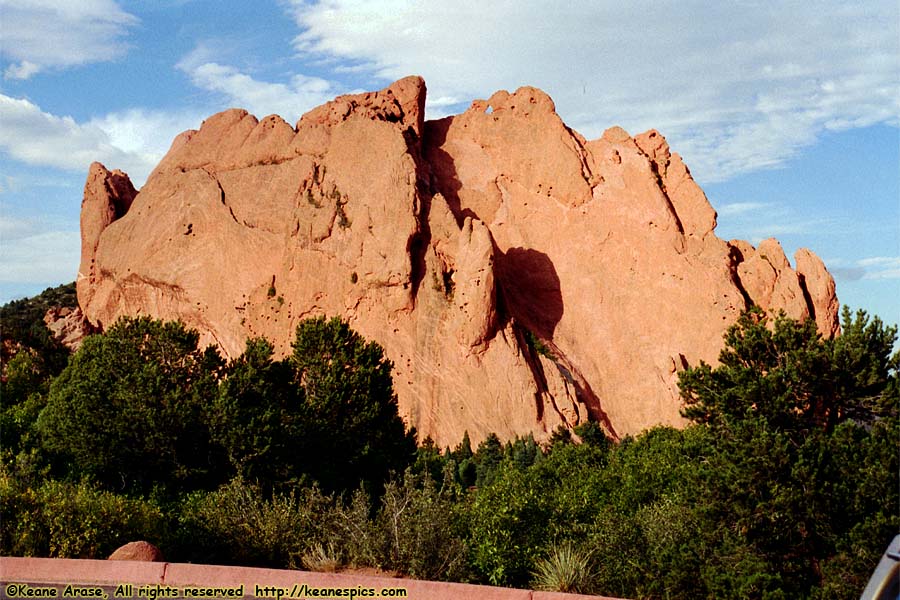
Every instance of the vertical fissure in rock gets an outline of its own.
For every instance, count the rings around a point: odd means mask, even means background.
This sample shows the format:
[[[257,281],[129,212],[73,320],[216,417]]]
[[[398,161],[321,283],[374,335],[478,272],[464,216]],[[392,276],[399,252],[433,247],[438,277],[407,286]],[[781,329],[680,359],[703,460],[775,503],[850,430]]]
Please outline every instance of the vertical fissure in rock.
[[[733,245],[728,244],[729,250],[729,271],[732,282],[738,290],[742,296],[744,301],[744,310],[747,310],[755,304],[753,300],[748,293],[742,283],[738,272],[739,265],[744,262],[744,256],[740,249]]]
[[[809,318],[817,321],[816,308],[806,282],[806,278],[804,274],[798,271],[796,273],[799,285],[809,312]]]

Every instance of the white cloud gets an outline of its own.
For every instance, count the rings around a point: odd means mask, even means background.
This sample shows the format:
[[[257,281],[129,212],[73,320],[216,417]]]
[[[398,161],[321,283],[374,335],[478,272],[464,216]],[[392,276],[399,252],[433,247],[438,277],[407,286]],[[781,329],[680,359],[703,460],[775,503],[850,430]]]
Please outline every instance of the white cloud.
[[[884,279],[900,279],[900,256],[892,257],[874,257],[858,260],[856,264],[867,270],[863,278],[879,280]]]
[[[138,22],[137,18],[126,12],[114,0],[83,0],[73,1],[43,0],[0,0],[0,13],[2,17],[2,54],[13,61],[4,69],[4,76],[13,79],[26,79],[43,69],[50,67],[65,67],[114,59],[120,56],[128,49],[123,39],[129,28]]]
[[[124,166],[111,162],[108,168],[120,168],[127,171],[137,186],[137,181],[143,182],[149,173],[167,152],[176,136],[186,130],[198,128],[207,115],[199,109],[189,109],[174,111],[151,110],[136,108],[111,113],[91,119],[85,126],[96,127],[104,132],[112,146],[128,155],[136,165],[134,174]]]
[[[837,278],[849,281],[868,280],[891,280],[900,279],[900,256],[878,256],[864,258],[851,261],[836,259],[826,261],[829,269]]]
[[[28,234],[28,223],[11,223],[5,219],[0,224],[0,233],[5,241],[0,246],[0,283],[31,284],[44,284],[48,282],[62,282],[74,280],[77,273],[80,256],[80,235],[78,231],[54,231]],[[16,243],[7,243],[13,238]]]
[[[40,71],[40,66],[29,61],[23,61],[19,64],[12,64],[7,67],[4,72],[4,77],[8,79],[24,80],[29,78],[33,75]]]
[[[44,165],[71,170],[85,168],[94,160],[100,160],[104,157],[125,160],[124,153],[113,146],[105,133],[98,126],[77,123],[70,117],[60,117],[44,112],[36,105],[25,99],[16,99],[0,94],[0,146],[14,158],[30,164]]]
[[[259,81],[231,66],[221,64],[212,60],[212,54],[208,48],[201,45],[178,63],[177,67],[190,76],[192,83],[200,88],[223,95],[225,100],[233,106],[243,108],[261,118],[270,114],[277,114],[289,122],[296,122],[303,113],[332,99],[338,93],[333,83],[321,78],[299,74],[291,76],[289,84]]]
[[[717,213],[719,217],[734,217],[742,215],[751,214],[769,210],[773,207],[772,203],[760,202],[731,202],[731,203],[720,205],[717,209]]]
[[[0,239],[3,243],[7,243],[12,240],[16,240],[30,236],[34,234],[36,230],[35,224],[31,221],[26,219],[10,217],[5,215],[0,215]]]
[[[813,215],[798,212],[791,206],[774,202],[745,201],[731,202],[718,205],[713,201],[718,217],[717,234],[725,239],[736,238],[746,239],[755,245],[767,238],[791,235],[821,234],[846,230],[846,225],[834,216]]]
[[[411,3],[400,0],[292,0],[293,17],[302,31],[294,42],[298,52],[342,60],[388,80],[411,74],[423,75],[435,97],[460,98],[485,97],[497,89],[533,84],[551,94],[563,119],[589,137],[596,137],[609,125],[618,124],[635,133],[652,127],[659,128],[701,181],[724,180],[736,174],[781,164],[825,131],[887,122],[897,125],[900,103],[897,74],[900,69],[900,13],[895,2],[841,3],[777,2],[708,3],[697,0],[642,3],[569,2],[562,5],[532,0],[481,2],[466,0],[450,3],[434,0]]]
[[[877,267],[882,268],[887,267],[900,268],[900,257],[888,257],[881,256],[877,257],[871,257],[858,260],[857,262],[860,266],[869,267]]]
[[[127,172],[136,186],[140,186],[165,153],[174,137],[183,130],[198,126],[201,120],[200,116],[187,113],[175,114],[134,109],[110,114],[80,124],[68,116],[61,117],[43,111],[36,105],[25,99],[17,99],[0,94],[0,149],[15,159],[33,165],[45,166],[86,173],[91,162],[100,161],[111,169],[118,168]]]

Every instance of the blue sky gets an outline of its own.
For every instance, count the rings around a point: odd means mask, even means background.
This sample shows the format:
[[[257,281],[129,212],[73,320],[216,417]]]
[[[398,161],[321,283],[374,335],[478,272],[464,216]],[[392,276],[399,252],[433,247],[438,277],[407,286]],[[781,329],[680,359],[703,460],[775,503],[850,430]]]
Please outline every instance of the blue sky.
[[[139,187],[179,131],[197,127],[206,116],[237,105],[261,117],[276,112],[293,123],[307,110],[341,93],[380,88],[407,74],[423,75],[429,88],[428,117],[433,118],[464,111],[472,99],[489,97],[495,90],[534,84],[551,94],[565,122],[591,139],[613,124],[634,133],[658,128],[684,158],[719,213],[719,237],[758,241],[775,235],[789,255],[806,246],[821,256],[835,276],[841,302],[900,322],[900,8],[896,2],[730,2],[493,1],[290,0],[250,2],[199,0],[0,0],[0,303],[75,279],[79,257],[78,215],[86,170],[93,159],[126,171]]]

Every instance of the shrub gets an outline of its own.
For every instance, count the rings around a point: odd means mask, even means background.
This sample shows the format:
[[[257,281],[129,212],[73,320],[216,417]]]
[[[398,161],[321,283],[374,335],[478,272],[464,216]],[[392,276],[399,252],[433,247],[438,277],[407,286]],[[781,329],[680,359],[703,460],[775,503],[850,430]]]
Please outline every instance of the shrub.
[[[470,512],[471,525],[470,536],[473,566],[491,585],[526,585],[534,562],[540,555],[548,538],[547,532],[552,512],[552,502],[550,490],[545,487],[546,482],[513,468],[500,469],[498,477],[490,486],[479,490]]]
[[[533,582],[534,589],[567,593],[588,594],[592,593],[595,583],[596,576],[590,552],[580,549],[570,541],[566,541],[561,544],[554,546],[548,556],[539,559],[536,564]]]
[[[414,578],[433,580],[457,580],[464,578],[466,569],[467,547],[464,541],[455,500],[456,496],[452,486],[452,477],[447,477],[444,485],[437,487],[427,473],[417,477],[408,470],[402,482],[393,481],[387,484],[376,520],[377,531],[382,538],[382,567],[401,572]]]
[[[4,472],[0,477],[0,553],[7,555],[103,559],[118,547],[130,541],[145,540],[158,544],[166,537],[165,520],[159,508],[145,501],[130,499],[109,492],[97,490],[85,482],[75,484],[51,480],[44,481],[38,488],[32,488]]]
[[[336,572],[342,565],[340,549],[331,543],[325,544],[317,543],[309,550],[304,553],[301,560],[303,566],[310,571],[319,572]]]
[[[181,508],[180,525],[181,537],[178,541],[179,560],[184,560],[278,568],[300,568],[302,556],[318,544],[327,544],[329,540],[327,533],[333,502],[332,498],[323,494],[316,488],[306,488],[286,494],[275,494],[267,498],[259,487],[236,478],[211,493],[198,492],[187,496]]]

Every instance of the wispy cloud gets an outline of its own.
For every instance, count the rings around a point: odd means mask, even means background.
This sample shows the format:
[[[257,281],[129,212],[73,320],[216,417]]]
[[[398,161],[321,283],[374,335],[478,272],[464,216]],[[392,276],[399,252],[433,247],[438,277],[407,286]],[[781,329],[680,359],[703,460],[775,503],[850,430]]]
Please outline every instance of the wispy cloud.
[[[0,214],[0,239],[5,243],[33,235],[38,229],[31,220],[12,217]]]
[[[31,284],[45,284],[49,282],[62,282],[75,280],[80,258],[80,235],[78,231],[49,231],[39,232],[30,230],[28,223],[9,221],[4,219],[0,221],[0,233],[5,241],[0,246],[0,283]],[[15,243],[6,243],[14,239]]]
[[[897,125],[900,105],[896,73],[900,70],[900,22],[896,1],[875,1],[864,5],[793,2],[708,3],[697,0],[654,3],[652,11],[642,3],[602,3],[585,0],[560,4],[529,0],[487,3],[464,0],[450,4],[436,0],[409,3],[401,0],[291,0],[292,14],[301,31],[294,44],[303,57],[315,55],[343,60],[386,80],[416,73],[424,76],[435,97],[460,98],[484,97],[499,88],[535,85],[550,93],[567,122],[589,137],[596,137],[609,125],[618,124],[635,133],[655,126],[662,131],[701,181],[723,180],[740,173],[780,165],[824,132],[887,122]]]
[[[0,94],[0,148],[13,158],[32,165],[45,166],[86,173],[91,161],[101,161],[110,168],[119,168],[127,172],[139,187],[167,150],[173,138],[184,129],[198,126],[201,119],[200,115],[163,113],[138,109],[113,113],[81,123],[68,116],[59,116],[43,111],[40,107],[25,99],[18,99]]]
[[[862,259],[857,261],[858,265],[867,270],[863,278],[866,279],[900,279],[900,256],[894,256],[892,257],[874,257]]]
[[[889,280],[900,279],[900,256],[876,256],[853,260],[835,258],[826,260],[829,271],[833,273],[838,280],[854,281],[865,280]]]
[[[772,209],[773,203],[757,202],[733,202],[726,204],[720,205],[717,210],[718,217],[733,217],[765,211]]]
[[[838,231],[842,226],[835,217],[804,214],[799,213],[791,207],[774,202],[742,201],[718,204],[713,201],[718,217],[717,233],[721,236],[728,238],[738,237],[757,244],[764,239],[772,237]]]
[[[49,0],[0,0],[0,13],[2,17],[2,53],[6,63],[3,75],[9,79],[27,79],[46,68],[71,66],[114,59],[127,52],[127,44],[124,40],[129,28],[137,24],[139,19],[124,10],[114,0],[80,0],[76,2],[64,2]]]
[[[272,83],[258,80],[232,66],[220,64],[213,59],[213,54],[208,47],[200,45],[178,63],[177,67],[189,76],[193,84],[202,89],[220,94],[227,103],[234,107],[244,108],[261,118],[270,114],[277,114],[289,122],[295,122],[303,113],[331,99],[340,92],[333,82],[321,78],[297,74],[290,77],[289,83]]]

